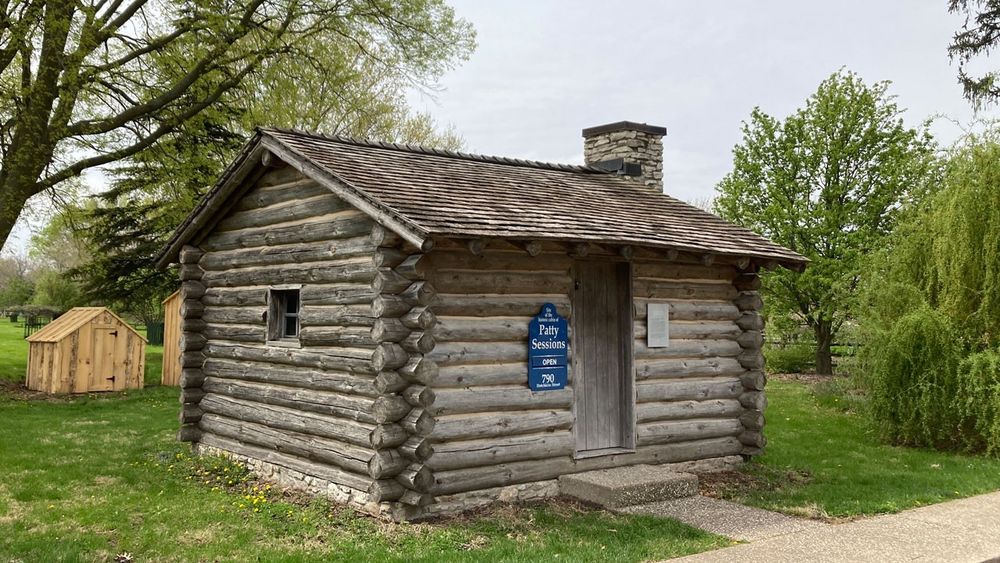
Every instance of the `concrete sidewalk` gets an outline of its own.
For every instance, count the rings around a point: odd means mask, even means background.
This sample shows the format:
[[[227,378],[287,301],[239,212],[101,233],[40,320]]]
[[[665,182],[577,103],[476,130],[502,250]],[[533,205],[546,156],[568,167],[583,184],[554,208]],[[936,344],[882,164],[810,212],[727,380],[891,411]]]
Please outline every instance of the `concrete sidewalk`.
[[[684,498],[622,508],[619,512],[633,514],[645,514],[676,519],[690,525],[712,533],[743,542],[754,542],[770,538],[822,527],[830,526],[820,521],[793,517],[775,512],[752,507],[723,500],[696,495]]]
[[[1000,491],[978,496],[837,525],[808,526],[780,535],[775,535],[750,543],[678,559],[685,562],[773,562],[922,561],[977,562],[1000,558]]]

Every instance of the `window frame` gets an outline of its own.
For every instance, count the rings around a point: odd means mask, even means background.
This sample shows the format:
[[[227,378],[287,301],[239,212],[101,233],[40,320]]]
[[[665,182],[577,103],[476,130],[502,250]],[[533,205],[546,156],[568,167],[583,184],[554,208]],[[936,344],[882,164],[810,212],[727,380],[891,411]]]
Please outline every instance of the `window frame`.
[[[270,345],[288,347],[300,347],[302,301],[301,300],[301,285],[279,285],[268,288],[266,299],[267,303],[266,318],[266,344]],[[297,307],[294,313],[289,313],[287,309],[288,298],[290,294],[295,296]],[[287,323],[290,318],[295,318],[295,335],[287,335]]]

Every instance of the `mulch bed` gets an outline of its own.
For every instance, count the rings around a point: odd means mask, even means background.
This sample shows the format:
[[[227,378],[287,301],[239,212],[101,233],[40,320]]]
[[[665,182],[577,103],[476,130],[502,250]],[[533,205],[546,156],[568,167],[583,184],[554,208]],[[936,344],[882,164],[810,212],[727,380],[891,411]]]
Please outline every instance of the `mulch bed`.
[[[741,490],[757,488],[761,485],[761,480],[753,476],[741,471],[720,471],[718,472],[701,473],[698,475],[699,481],[699,493],[704,496],[715,498],[726,498],[731,495],[725,494],[735,490]]]
[[[68,394],[57,394],[55,395],[27,389],[23,383],[0,379],[0,399],[7,399],[17,401],[40,401],[52,403],[64,403],[68,402],[85,395],[83,394],[72,395]]]

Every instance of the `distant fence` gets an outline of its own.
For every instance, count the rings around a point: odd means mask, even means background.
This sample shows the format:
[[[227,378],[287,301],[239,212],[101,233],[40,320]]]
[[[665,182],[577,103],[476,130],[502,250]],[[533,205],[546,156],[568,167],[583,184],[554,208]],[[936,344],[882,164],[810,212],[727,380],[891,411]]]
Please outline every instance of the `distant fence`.
[[[24,328],[24,338],[26,339],[31,335],[47,325],[52,320],[46,317],[30,317],[30,316],[25,319]]]
[[[831,344],[831,354],[835,357],[854,357],[863,345],[859,342],[843,341],[845,342],[835,342]],[[773,339],[765,338],[766,343],[773,347],[782,348],[801,345],[815,347],[815,343],[808,341]]]
[[[163,345],[164,341],[164,322],[153,322],[146,325],[146,335],[148,344],[153,345]]]

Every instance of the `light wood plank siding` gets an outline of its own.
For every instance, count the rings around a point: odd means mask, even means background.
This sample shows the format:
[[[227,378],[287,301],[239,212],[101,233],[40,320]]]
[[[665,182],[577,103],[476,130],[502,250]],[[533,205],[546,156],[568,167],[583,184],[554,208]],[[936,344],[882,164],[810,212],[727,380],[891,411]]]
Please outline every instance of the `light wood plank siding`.
[[[29,338],[29,354],[26,385],[29,389],[50,393],[80,393],[123,390],[143,387],[145,364],[145,341],[132,327],[106,309],[95,307],[79,307],[66,313]]]
[[[180,313],[181,295],[179,289],[163,301],[164,318],[163,353],[161,384],[168,386],[179,386],[181,369],[180,362],[181,317]]]

